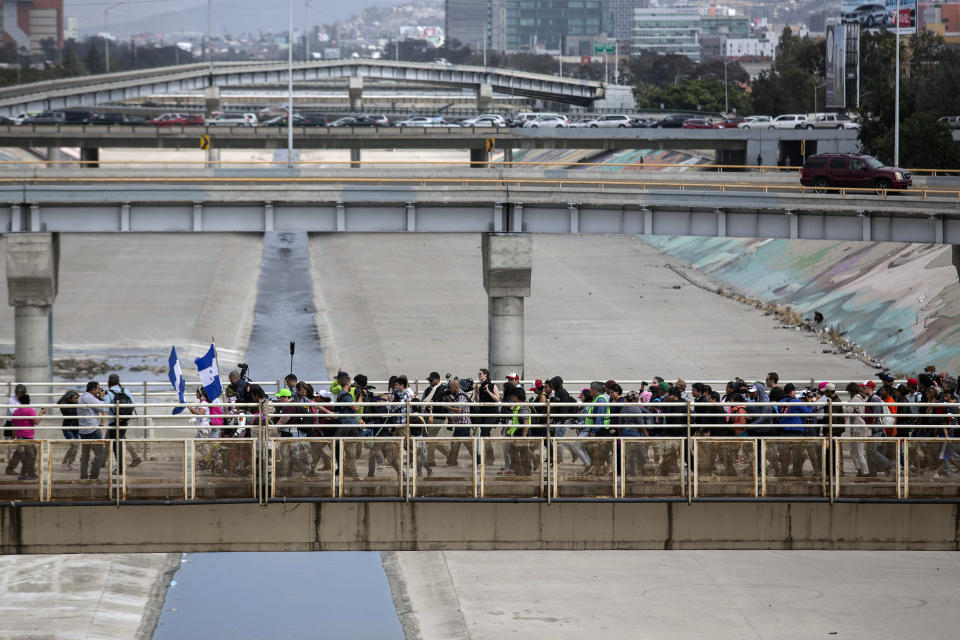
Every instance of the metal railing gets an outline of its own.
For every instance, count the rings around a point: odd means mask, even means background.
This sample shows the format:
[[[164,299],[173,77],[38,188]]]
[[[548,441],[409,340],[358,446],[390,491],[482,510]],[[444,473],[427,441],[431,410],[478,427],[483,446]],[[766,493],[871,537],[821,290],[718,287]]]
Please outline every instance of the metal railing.
[[[169,414],[177,402],[136,403],[130,425],[112,427],[121,405],[71,405],[107,411],[90,428],[78,439],[65,438],[57,404],[30,404],[33,409],[47,409],[29,435],[24,427],[6,427],[24,438],[0,440],[0,500],[33,504],[142,504],[201,501],[478,500],[653,500],[956,501],[960,498],[960,439],[955,437],[957,403],[896,405],[920,411],[893,417],[879,412],[885,403],[614,403],[621,410],[608,425],[601,414],[585,413],[592,405],[573,403],[516,403],[512,405],[438,402],[282,403],[206,403],[190,407],[222,408],[224,415]],[[132,423],[144,419],[152,424],[147,436]],[[844,424],[855,415],[877,424]],[[458,415],[449,410],[466,406],[475,413]],[[798,417],[806,421],[796,425],[780,423]],[[223,425],[206,424],[210,417],[222,419]],[[639,408],[644,413],[623,413],[627,408]],[[2,412],[20,405],[0,405]],[[794,413],[808,406],[813,413]]]

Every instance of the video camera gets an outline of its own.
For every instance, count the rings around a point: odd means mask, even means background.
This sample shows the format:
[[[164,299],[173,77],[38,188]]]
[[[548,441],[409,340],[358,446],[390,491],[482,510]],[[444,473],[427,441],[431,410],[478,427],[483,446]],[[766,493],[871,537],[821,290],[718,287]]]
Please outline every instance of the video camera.
[[[248,374],[249,364],[241,362],[237,364],[239,370],[240,380],[244,380],[249,382]]]

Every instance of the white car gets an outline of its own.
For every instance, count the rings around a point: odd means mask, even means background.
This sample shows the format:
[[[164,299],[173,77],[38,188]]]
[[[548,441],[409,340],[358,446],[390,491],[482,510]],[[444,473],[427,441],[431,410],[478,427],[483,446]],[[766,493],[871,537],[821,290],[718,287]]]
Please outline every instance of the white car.
[[[632,128],[632,121],[630,117],[622,114],[617,115],[609,115],[601,116],[595,119],[587,125],[591,128]]]
[[[222,113],[206,121],[207,126],[255,127],[259,125],[257,115],[252,113],[240,113],[229,112]]]
[[[559,115],[551,114],[549,115],[542,115],[536,119],[525,122],[523,126],[525,128],[565,128],[570,127],[566,117]]]
[[[806,114],[787,114],[776,117],[773,121],[767,125],[767,129],[802,129],[807,128],[808,118]]]
[[[506,127],[506,121],[502,116],[495,114],[483,114],[475,117],[462,120],[459,124],[462,126],[485,127]]]
[[[396,123],[395,126],[403,128],[404,127],[459,127],[459,124],[452,123],[445,121],[442,117],[430,116],[414,116]]]
[[[744,122],[738,124],[737,128],[743,129],[760,128],[765,128],[771,124],[774,120],[769,116],[747,116]]]
[[[843,114],[827,113],[822,114],[817,114],[813,120],[806,125],[807,129],[849,129],[860,130],[860,125],[848,116]]]

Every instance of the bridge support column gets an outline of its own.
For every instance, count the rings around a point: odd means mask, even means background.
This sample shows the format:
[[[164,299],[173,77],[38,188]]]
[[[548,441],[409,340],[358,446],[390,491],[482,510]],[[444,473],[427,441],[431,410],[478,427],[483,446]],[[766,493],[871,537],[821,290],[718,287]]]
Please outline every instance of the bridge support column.
[[[21,233],[8,235],[6,265],[9,304],[15,307],[15,370],[17,382],[44,382],[52,379],[52,307],[57,294],[59,255],[58,235],[49,233]]]
[[[488,358],[491,378],[501,380],[513,370],[523,377],[524,365],[524,298],[530,296],[532,268],[532,235],[525,234],[485,233],[482,240],[483,283],[488,295]]]
[[[479,112],[483,112],[489,109],[492,102],[493,89],[491,84],[481,84],[477,86],[476,97],[476,107]]]
[[[348,87],[350,106],[352,110],[362,109],[363,77],[350,77],[348,80]]]
[[[958,273],[958,277],[960,277],[960,245],[954,244],[952,247],[952,263]]]
[[[211,148],[207,150],[207,168],[219,168],[219,163],[221,158],[221,154],[220,149]]]
[[[351,168],[361,168],[361,152],[360,148],[350,148],[350,154]]]
[[[489,154],[485,148],[470,148],[470,158],[471,168],[483,168],[488,166]]]
[[[221,105],[220,88],[215,86],[205,88],[205,105],[206,117],[210,118],[212,113],[221,110]]]
[[[61,147],[49,147],[46,155],[49,162],[56,163],[60,163],[70,159],[63,152]],[[57,168],[65,166],[61,164],[56,164],[52,167]]]
[[[83,162],[82,166],[88,168],[99,168],[99,148],[95,147],[85,147],[81,149],[81,159]]]
[[[504,147],[503,150],[503,168],[512,168],[513,158],[513,147]]]

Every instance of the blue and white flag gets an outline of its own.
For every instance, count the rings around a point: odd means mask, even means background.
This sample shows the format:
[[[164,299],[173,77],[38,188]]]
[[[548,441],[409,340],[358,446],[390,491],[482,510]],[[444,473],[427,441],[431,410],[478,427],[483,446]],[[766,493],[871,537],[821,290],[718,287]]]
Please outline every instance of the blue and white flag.
[[[222,388],[218,368],[214,343],[210,347],[206,354],[200,357],[195,359],[202,385],[206,392],[208,402],[215,402],[222,394]]]
[[[177,354],[173,346],[168,361],[170,369],[168,375],[170,381],[178,395],[180,403],[185,403],[185,381],[181,369]],[[173,414],[180,414],[185,408],[181,406],[173,409]]]

